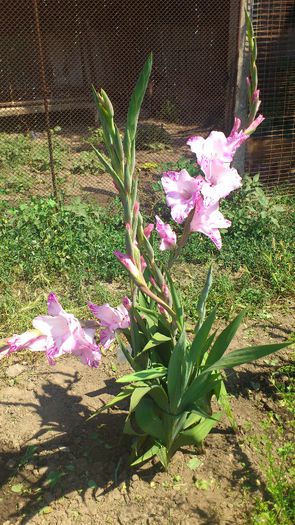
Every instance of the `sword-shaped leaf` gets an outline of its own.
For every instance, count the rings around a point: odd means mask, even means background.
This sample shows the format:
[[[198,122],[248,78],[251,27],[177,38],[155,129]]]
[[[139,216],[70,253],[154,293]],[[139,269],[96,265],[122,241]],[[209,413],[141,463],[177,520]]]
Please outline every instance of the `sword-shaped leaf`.
[[[115,381],[119,383],[124,383],[150,380],[151,379],[159,378],[165,376],[168,370],[164,367],[155,367],[157,368],[152,368],[144,370],[139,371],[132,374],[125,375],[120,378]]]
[[[214,362],[219,360],[227,349],[232,340],[236,333],[245,315],[245,311],[243,311],[220,333],[212,347],[208,355],[205,365],[206,368],[210,367]]]
[[[130,101],[127,117],[127,127],[131,141],[134,141],[136,133],[138,120],[141,107],[143,100],[148,84],[151,72],[153,59],[152,54],[150,54],[140,74],[133,92]]]
[[[204,375],[210,371],[217,370],[232,368],[240,365],[245,364],[266,356],[290,345],[291,341],[286,343],[283,343],[248,347],[232,351],[217,361],[203,372]],[[199,376],[201,379],[202,375]]]

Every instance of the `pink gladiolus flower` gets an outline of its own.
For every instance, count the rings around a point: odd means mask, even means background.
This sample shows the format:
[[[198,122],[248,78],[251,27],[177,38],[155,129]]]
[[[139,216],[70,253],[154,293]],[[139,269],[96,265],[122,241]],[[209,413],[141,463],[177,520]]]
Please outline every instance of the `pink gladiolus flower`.
[[[229,136],[227,138],[222,132],[212,131],[206,139],[200,136],[194,136],[189,138],[187,143],[191,148],[192,152],[196,153],[198,163],[205,175],[206,179],[209,183],[214,174],[214,169],[218,163],[224,163],[229,165],[232,161],[237,150],[248,138],[251,133],[259,126],[264,119],[263,115],[259,115],[246,130],[241,130],[241,122],[239,118],[235,117],[232,130]],[[256,90],[255,97],[259,97],[259,90]]]
[[[164,307],[162,305],[158,305],[158,309],[159,311],[162,315],[166,315],[166,311]]]
[[[115,334],[116,330],[121,329],[127,329],[130,325],[130,320],[129,316],[128,311],[123,304],[119,305],[116,309],[107,304],[100,306],[90,303],[89,302],[88,306],[92,312],[95,317],[99,319],[100,323],[103,328],[100,333],[100,341],[102,345],[105,349],[108,349],[115,339]]]
[[[218,202],[222,198],[224,198],[229,195],[232,191],[241,187],[242,180],[235,168],[231,168],[227,165],[217,161],[214,164],[214,168],[211,174],[210,182],[204,181],[201,189],[201,193],[204,199],[204,205],[209,206]]]
[[[149,279],[151,283],[155,288],[157,288],[157,284],[155,280],[151,275]]]
[[[26,332],[19,335],[16,334],[12,336],[7,340],[9,347],[9,353],[11,353],[22,350],[27,349],[34,351],[46,351],[47,336],[41,335],[38,330],[32,330]]]
[[[193,218],[190,225],[191,232],[198,232],[202,233],[211,239],[218,249],[221,249],[222,243],[221,236],[218,228],[227,228],[231,225],[231,221],[225,219],[219,209],[218,202],[211,206],[205,206],[202,197],[200,196],[196,204],[195,211]]]
[[[259,100],[260,95],[260,91],[259,89],[255,89],[252,96],[253,101]]]
[[[246,140],[243,132],[238,132],[240,122],[237,118],[232,131],[228,139],[222,132],[211,132],[208,138],[198,137],[191,137],[187,142],[190,146],[193,152],[196,153],[198,162],[205,176],[205,183],[202,183],[201,192],[205,199],[205,205],[210,205],[225,197],[234,190],[241,186],[242,180],[238,173],[234,168],[230,168],[230,163],[236,150],[242,142]]]
[[[94,342],[95,329],[91,328],[83,328],[78,320],[72,315],[63,310],[55,295],[51,293],[48,298],[48,315],[40,316],[36,317],[32,322],[35,331],[29,331],[19,335],[15,335],[7,340],[11,352],[27,349],[34,351],[45,351],[50,364],[55,364],[55,359],[63,354],[72,354],[80,358],[82,363],[92,367],[97,367],[101,356],[99,348]]]
[[[144,234],[147,239],[149,239],[152,232],[154,228],[154,224],[151,223],[147,225],[144,229]]]
[[[202,176],[195,178],[190,176],[188,172],[184,169],[179,172],[169,171],[164,174],[161,180],[166,196],[167,205],[171,208],[171,215],[175,222],[181,224],[187,217],[190,211],[195,207],[195,203],[203,182]]]
[[[156,217],[156,229],[160,236],[161,237],[160,250],[164,250],[171,249],[176,245],[176,235],[169,224],[165,224],[157,215]]]

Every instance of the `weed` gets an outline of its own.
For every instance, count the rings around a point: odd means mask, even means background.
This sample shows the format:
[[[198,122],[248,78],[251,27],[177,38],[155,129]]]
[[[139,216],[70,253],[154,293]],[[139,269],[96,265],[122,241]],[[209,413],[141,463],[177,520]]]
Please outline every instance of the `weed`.
[[[138,127],[137,141],[136,144],[137,149],[142,150],[158,150],[170,148],[171,142],[171,138],[168,132],[161,126],[154,124],[141,123]]]
[[[26,164],[30,155],[31,149],[31,141],[28,135],[21,134],[16,134],[0,133],[0,169],[7,167],[14,168]]]
[[[94,151],[82,151],[76,159],[74,159],[70,170],[73,175],[85,175],[89,174],[94,175],[98,173],[103,171],[102,165],[100,164]]]
[[[89,136],[88,136],[86,141],[87,143],[96,147],[98,147],[98,145],[102,144],[103,140],[103,133],[101,128],[94,128],[90,127],[89,129],[88,127]]]
[[[266,481],[267,497],[264,499],[258,498],[252,518],[253,525],[263,524],[268,525],[292,525],[295,521],[295,510],[294,506],[295,488],[294,484],[295,466],[294,460],[295,454],[295,447],[294,442],[290,437],[292,427],[294,423],[294,378],[294,365],[286,365],[277,369],[271,376],[271,381],[280,398],[279,405],[285,410],[284,419],[278,413],[270,413],[262,424],[263,433],[259,436],[255,435],[247,438],[259,454],[260,460],[260,467]]]
[[[175,104],[171,100],[167,99],[163,102],[163,103],[160,110],[160,116],[159,114],[160,119],[169,122],[177,122],[179,116],[177,108]]]
[[[37,139],[37,140],[32,143],[31,153],[29,161],[30,168],[34,171],[39,172],[46,172],[50,170],[50,162],[48,146],[47,141]],[[52,138],[53,151],[54,165],[57,171],[63,168],[68,157],[69,149],[68,147],[58,134],[61,130],[58,127],[51,130]]]

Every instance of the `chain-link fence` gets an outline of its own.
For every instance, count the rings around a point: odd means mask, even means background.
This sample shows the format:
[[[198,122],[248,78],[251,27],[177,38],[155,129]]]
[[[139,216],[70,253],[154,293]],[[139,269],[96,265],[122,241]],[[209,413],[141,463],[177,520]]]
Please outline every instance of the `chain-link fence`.
[[[295,5],[294,0],[255,0],[253,8],[253,22],[258,44],[258,59],[257,63],[259,76],[259,85],[262,95],[262,102],[261,111],[267,118],[248,143],[247,152],[247,167],[251,173],[260,172],[262,180],[270,187],[280,183],[285,186],[285,191],[294,193],[295,171],[294,159],[295,103]]]
[[[104,87],[113,102],[118,121],[123,123],[129,98],[137,76],[149,52],[154,52],[154,69],[142,110],[137,147],[137,158],[142,171],[142,182],[146,195],[168,162],[175,163],[188,154],[184,140],[191,134],[207,134],[212,128],[230,131],[234,113],[241,1],[233,0],[200,0],[163,2],[157,0],[19,0],[3,0],[0,24],[1,31],[0,70],[0,193],[8,198],[16,195],[49,194],[55,186],[69,197],[76,195],[105,202],[114,194],[110,179],[98,166],[91,144],[101,147],[101,137],[90,86]],[[261,14],[270,6],[289,5],[290,1],[257,0],[254,15],[259,42],[260,60],[259,66],[265,113],[273,110],[271,120],[248,149],[248,166],[252,172],[260,171],[269,183],[290,179],[291,150],[289,144],[293,129],[286,112],[291,110],[291,90],[287,74],[294,64],[289,56],[289,41],[276,48],[276,57],[288,55],[284,68],[278,59],[275,78],[271,76],[272,55],[269,50],[275,36],[280,41],[285,21],[281,13],[266,20]],[[280,153],[269,155],[268,139],[277,153],[277,122],[283,122],[285,127],[280,130]],[[268,154],[256,163],[256,150],[261,151],[264,144]],[[273,30],[273,18],[281,19],[276,34]],[[280,82],[280,107],[277,103],[277,84],[274,78]],[[276,159],[276,168],[270,167]]]

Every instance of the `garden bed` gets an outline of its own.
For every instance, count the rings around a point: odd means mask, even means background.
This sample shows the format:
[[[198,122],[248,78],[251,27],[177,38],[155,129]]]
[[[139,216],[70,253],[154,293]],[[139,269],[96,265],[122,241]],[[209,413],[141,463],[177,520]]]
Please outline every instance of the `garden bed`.
[[[270,499],[266,470],[270,459],[264,444],[266,438],[263,422],[268,414],[275,414],[277,424],[272,431],[273,455],[283,443],[276,430],[279,419],[281,428],[288,428],[287,413],[272,379],[274,371],[290,362],[292,351],[283,350],[272,357],[227,373],[228,384],[234,412],[238,425],[238,433],[234,434],[225,418],[208,437],[202,450],[186,448],[176,454],[166,474],[157,463],[149,462],[141,468],[128,468],[129,438],[120,436],[126,407],[122,405],[87,422],[86,418],[118,389],[114,379],[126,370],[126,365],[118,362],[115,350],[109,350],[103,358],[101,366],[96,370],[88,369],[72,358],[62,358],[55,367],[48,366],[40,356],[33,360],[15,355],[0,364],[0,447],[1,451],[0,468],[0,522],[6,524],[95,524],[147,525],[162,524],[251,524],[251,515],[257,498]],[[255,343],[274,342],[288,338],[295,328],[292,305],[286,310],[274,309],[268,321],[245,321],[233,344],[244,346]],[[290,378],[286,372],[280,372],[277,384],[288,386]],[[283,440],[290,441],[290,427]]]

